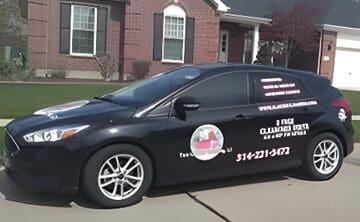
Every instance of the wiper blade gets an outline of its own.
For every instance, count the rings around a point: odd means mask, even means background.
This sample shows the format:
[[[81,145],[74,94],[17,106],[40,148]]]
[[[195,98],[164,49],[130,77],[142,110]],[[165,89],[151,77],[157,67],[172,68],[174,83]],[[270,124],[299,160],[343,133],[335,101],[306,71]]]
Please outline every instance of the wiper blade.
[[[109,98],[105,97],[93,97],[93,99],[96,99],[101,101],[105,101],[113,103],[115,102]]]

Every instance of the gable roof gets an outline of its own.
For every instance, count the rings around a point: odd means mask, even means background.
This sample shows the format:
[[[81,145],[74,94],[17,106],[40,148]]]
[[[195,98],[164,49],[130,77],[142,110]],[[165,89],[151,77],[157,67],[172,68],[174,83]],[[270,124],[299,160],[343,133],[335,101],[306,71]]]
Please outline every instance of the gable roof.
[[[323,6],[324,10],[323,14],[320,19],[319,23],[340,26],[356,28],[360,28],[360,0],[327,0]],[[270,18],[272,13],[271,5],[276,4],[285,4],[290,2],[293,0],[228,0],[221,0],[226,6],[230,8],[227,13],[245,16],[257,17],[262,18]]]
[[[360,0],[332,0],[329,2],[332,2],[330,7],[329,8],[322,21],[323,24],[326,24],[339,26],[356,28],[360,28]]]
[[[268,18],[271,14],[270,4],[271,0],[222,0],[230,9],[228,13],[246,16]]]

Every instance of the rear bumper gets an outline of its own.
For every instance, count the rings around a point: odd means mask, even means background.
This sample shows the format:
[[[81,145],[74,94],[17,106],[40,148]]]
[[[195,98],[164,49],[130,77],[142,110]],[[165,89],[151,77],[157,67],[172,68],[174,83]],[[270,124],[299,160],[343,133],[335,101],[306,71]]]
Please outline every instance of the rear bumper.
[[[345,156],[347,156],[351,154],[354,150],[355,142],[355,133],[354,128],[352,124],[352,118],[350,118],[346,125],[345,123],[346,132],[345,136],[346,144],[346,149]]]
[[[344,157],[345,155],[345,157],[349,155],[354,151],[355,141],[355,136],[354,134],[350,134],[346,140],[346,151]]]

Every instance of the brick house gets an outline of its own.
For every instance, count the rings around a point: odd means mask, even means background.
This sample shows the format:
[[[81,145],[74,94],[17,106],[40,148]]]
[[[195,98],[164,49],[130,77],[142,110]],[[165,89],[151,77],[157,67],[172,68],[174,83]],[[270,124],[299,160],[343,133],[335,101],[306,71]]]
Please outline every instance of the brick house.
[[[221,0],[157,0],[153,1],[131,0],[129,4],[121,0],[112,0],[108,1],[98,0],[29,0],[29,67],[35,69],[38,76],[46,76],[60,69],[66,70],[69,78],[89,78],[100,79],[99,69],[92,55],[108,53],[118,58],[119,74],[125,76],[133,74],[133,69],[132,65],[134,61],[147,61],[150,65],[150,74],[158,73],[183,64],[229,62],[243,62],[243,49],[239,50],[231,45],[242,45],[244,41],[242,36],[255,28],[258,34],[259,25],[269,21],[263,18],[253,19],[246,18],[242,19],[237,18],[235,23],[229,23],[221,17],[228,9]],[[246,57],[252,57],[251,52],[254,48],[249,40],[246,50]],[[86,20],[85,24],[75,19],[80,17]],[[220,34],[222,39],[222,46],[219,48],[219,38]],[[238,26],[238,21],[243,22],[244,26]],[[107,22],[98,16],[107,17]],[[78,44],[86,45],[84,50]],[[77,31],[76,27],[85,28]],[[85,15],[82,14],[82,9],[86,11]],[[252,58],[245,61],[251,63]],[[224,33],[223,29],[228,29]],[[85,42],[90,42],[90,46]]]
[[[66,70],[68,75],[67,77],[74,78],[100,79],[99,68],[97,63],[93,57],[94,54],[100,54],[108,53],[116,58],[115,63],[117,74],[122,72],[122,62],[124,55],[125,8],[126,4],[126,0],[76,0],[72,1],[68,0],[29,0],[28,9],[29,13],[28,22],[29,68],[35,69],[37,76],[45,76],[57,71]]]
[[[218,63],[216,62],[233,63],[252,63],[256,55],[251,52],[258,47],[251,42],[257,42],[259,35],[259,29],[260,25],[269,23],[270,19],[244,16],[226,13],[231,9],[219,0],[182,0],[176,1],[160,0],[154,1],[132,0],[130,5],[127,7],[125,49],[125,73],[132,73],[132,62],[136,60],[144,60],[150,62],[150,74],[158,73],[183,64]],[[171,27],[177,27],[174,31]]]
[[[119,0],[104,1],[100,0],[29,0],[29,50],[30,66],[38,70],[38,74],[43,74],[56,67],[61,62],[69,73],[69,77],[84,78],[100,78],[97,65],[91,55],[106,52],[118,58],[118,71],[121,76],[130,76],[134,74],[133,65],[135,61],[146,61],[149,65],[149,74],[155,74],[183,64],[215,63],[219,62],[230,63],[253,63],[256,59],[257,52],[261,43],[266,42],[266,33],[263,28],[271,23],[271,0],[140,0],[131,0],[127,2]],[[311,70],[332,79],[336,86],[344,88],[358,87],[360,80],[360,63],[356,62],[360,57],[360,2],[353,0],[334,0],[328,2],[326,15],[319,24],[319,47],[303,55],[299,68]],[[98,17],[102,15],[107,17],[107,23],[98,24],[104,20],[97,18],[96,33],[96,41],[89,41],[95,44],[85,54],[74,51],[77,41],[71,34],[79,31],[74,29],[76,8],[78,7],[94,8]],[[68,14],[64,18],[62,7],[67,7]],[[98,13],[105,9],[106,13]]]

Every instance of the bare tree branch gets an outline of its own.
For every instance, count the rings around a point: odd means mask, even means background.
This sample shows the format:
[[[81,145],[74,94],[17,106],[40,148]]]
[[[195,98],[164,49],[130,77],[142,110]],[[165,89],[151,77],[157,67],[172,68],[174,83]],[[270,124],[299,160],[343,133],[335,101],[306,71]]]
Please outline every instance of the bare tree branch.
[[[318,33],[316,26],[322,15],[322,9],[324,5],[324,0],[293,0],[284,5],[274,4],[271,5],[272,13],[272,24],[270,28],[273,34],[275,39],[281,39],[287,41],[286,60],[285,65],[287,68],[290,57],[293,56],[302,51],[312,50],[318,43],[318,38],[317,40]]]

